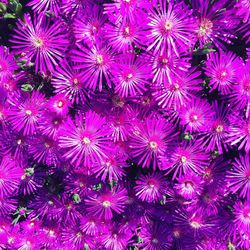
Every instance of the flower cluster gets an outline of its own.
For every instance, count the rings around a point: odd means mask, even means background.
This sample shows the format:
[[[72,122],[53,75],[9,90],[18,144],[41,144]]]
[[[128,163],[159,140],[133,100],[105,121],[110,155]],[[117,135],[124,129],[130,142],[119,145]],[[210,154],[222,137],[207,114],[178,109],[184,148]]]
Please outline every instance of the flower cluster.
[[[6,32],[0,46],[0,249],[22,250],[53,249],[159,250],[250,250],[250,28],[250,0],[189,0],[112,0],[108,1],[80,0],[31,0],[23,8],[24,14],[6,14],[0,18],[1,27],[5,25]],[[1,13],[23,6],[17,0],[1,3]],[[17,19],[7,26],[9,16]]]

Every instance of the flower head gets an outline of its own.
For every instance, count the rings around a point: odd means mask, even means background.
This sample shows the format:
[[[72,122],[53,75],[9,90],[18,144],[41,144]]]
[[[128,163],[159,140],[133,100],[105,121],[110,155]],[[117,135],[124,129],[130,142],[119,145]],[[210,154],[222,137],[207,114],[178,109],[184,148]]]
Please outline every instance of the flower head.
[[[106,155],[108,136],[110,135],[110,131],[106,123],[105,119],[93,112],[87,112],[84,120],[84,118],[80,116],[75,122],[75,124],[69,120],[64,126],[59,137],[59,146],[62,148],[67,150],[64,154],[65,159],[70,159],[71,164],[76,164],[76,166],[90,166],[90,163],[94,161],[99,161],[103,159]]]
[[[150,202],[156,202],[160,200],[165,193],[167,188],[167,183],[163,176],[163,174],[159,173],[155,173],[153,174],[149,174],[145,176],[141,176],[136,182],[135,190],[136,194],[137,197],[144,201]]]
[[[29,14],[24,15],[25,24],[19,19],[15,30],[15,34],[13,35],[11,40],[16,53],[25,53],[28,59],[35,63],[35,68],[36,72],[40,71],[46,73],[47,70],[53,70],[56,65],[61,61],[68,46],[68,41],[66,37],[60,21],[57,21],[51,26],[45,15],[41,14],[35,16],[33,20]]]
[[[103,190],[102,192],[98,194],[94,194],[86,199],[85,202],[87,206],[87,211],[91,214],[98,217],[98,218],[102,218],[106,220],[111,220],[114,214],[115,213],[120,214],[124,211],[125,207],[125,202],[127,198],[126,191],[124,188],[116,188],[115,190],[111,191],[107,189]]]

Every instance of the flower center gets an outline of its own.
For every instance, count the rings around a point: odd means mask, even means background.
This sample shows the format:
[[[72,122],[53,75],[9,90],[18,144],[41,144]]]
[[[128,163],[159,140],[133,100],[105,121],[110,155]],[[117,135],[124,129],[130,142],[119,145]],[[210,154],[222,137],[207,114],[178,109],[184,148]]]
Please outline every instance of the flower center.
[[[187,159],[185,156],[181,156],[181,162],[184,163],[188,160]]]
[[[179,238],[180,236],[180,231],[179,230],[175,230],[174,229],[173,234],[175,238]]]
[[[219,133],[221,133],[222,132],[224,128],[223,125],[218,125],[216,128],[216,132]]]
[[[27,110],[25,111],[26,115],[30,116],[31,114],[32,116],[32,111],[31,110]]]
[[[21,145],[22,141],[21,139],[18,139],[17,142],[18,145]]]
[[[169,61],[168,62],[168,58],[164,57],[161,59],[161,63],[164,65],[167,65]]]
[[[58,101],[57,104],[58,107],[61,108],[64,106],[64,102],[62,101]]]
[[[200,228],[201,226],[201,224],[199,222],[195,221],[191,221],[190,224],[193,228]]]
[[[130,35],[130,30],[129,26],[126,26],[124,29],[124,36],[126,37]]]
[[[150,141],[149,143],[149,147],[153,150],[157,150],[158,146],[157,142],[153,141]]]
[[[189,189],[193,188],[193,183],[190,181],[188,181],[184,183],[186,188]]]
[[[208,20],[210,19],[204,18],[203,18],[200,23],[200,26],[198,31],[198,35],[199,37],[208,36],[212,33],[213,24],[212,21]]]
[[[90,144],[91,141],[90,140],[88,137],[84,137],[82,141],[83,141],[84,144]]]
[[[74,78],[76,79],[73,79],[73,82],[74,86],[78,86],[79,82],[78,79]]]
[[[152,241],[152,243],[157,244],[159,243],[157,242],[159,242],[157,238],[153,238]]]
[[[97,59],[97,64],[101,65],[103,62],[103,57],[100,53],[98,56],[97,54],[96,61]]]
[[[250,93],[250,79],[246,79],[243,83],[243,89],[247,92],[248,92],[249,95]]]
[[[165,24],[164,25],[165,31],[170,31],[171,30],[173,26],[173,22],[169,20],[166,20]]]
[[[147,181],[147,186],[151,189],[153,189],[156,185],[156,181],[152,179],[151,179]]]
[[[198,120],[198,116],[195,114],[194,114],[190,116],[190,121],[192,122],[196,122]]]
[[[43,40],[40,38],[38,38],[34,40],[34,46],[37,48],[41,48],[44,44]]]
[[[103,201],[102,204],[105,208],[107,208],[111,206],[111,205],[110,201]]]

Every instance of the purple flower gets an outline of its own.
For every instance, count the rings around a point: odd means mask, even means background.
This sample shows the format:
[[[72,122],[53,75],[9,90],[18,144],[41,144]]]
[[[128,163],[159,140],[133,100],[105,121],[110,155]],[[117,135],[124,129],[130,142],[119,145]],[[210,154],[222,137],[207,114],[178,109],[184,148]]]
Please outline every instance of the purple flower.
[[[239,193],[240,197],[250,199],[250,158],[248,154],[244,155],[246,156],[241,156],[233,162],[232,167],[227,173],[227,184],[230,189],[233,193]]]
[[[16,192],[20,183],[22,174],[22,170],[18,165],[18,163],[11,159],[7,157],[4,157],[1,162],[0,167],[0,181],[1,179],[0,186],[0,197],[2,197],[10,195],[14,195]]]
[[[101,177],[101,181],[105,181],[107,178],[110,183],[113,180],[118,180],[122,178],[125,174],[124,168],[129,166],[126,162],[127,158],[128,158],[124,151],[118,147],[114,147],[111,143],[110,148],[107,152],[107,156],[105,157],[100,161],[94,162],[91,166],[91,172],[93,172],[96,176],[97,177]]]
[[[54,67],[61,61],[67,48],[69,43],[65,35],[64,30],[60,21],[56,21],[54,24],[50,25],[50,23],[46,16],[42,14],[36,15],[32,21],[30,14],[25,14],[24,16],[25,24],[19,19],[17,24],[17,28],[15,29],[15,33],[12,37],[11,41],[13,44],[12,48],[15,49],[15,53],[25,53],[27,57],[30,61],[35,63],[35,72],[42,72],[46,73],[48,70],[53,71]]]
[[[86,45],[90,45],[93,46],[100,39],[99,37],[103,36],[103,27],[105,23],[106,19],[106,16],[102,14],[102,9],[96,6],[93,6],[93,7],[89,13],[89,15],[85,16],[80,15],[76,17],[73,23],[73,30],[76,40],[77,44],[83,41]]]
[[[168,153],[168,159],[167,157],[166,162],[163,163],[163,169],[167,171],[167,173],[173,173],[172,179],[174,179],[178,176],[182,176],[187,174],[190,173],[200,174],[204,172],[204,170],[208,163],[209,159],[208,154],[205,153],[202,149],[198,143],[194,142],[190,144],[186,143],[183,145],[181,145],[171,152]]]
[[[114,188],[116,189],[111,191],[106,188],[106,189],[101,191],[100,193],[96,193],[86,199],[85,202],[87,206],[87,211],[92,215],[107,220],[111,220],[114,215],[114,213],[120,214],[124,211],[125,207],[125,202],[127,199],[127,194],[125,189],[123,188]]]
[[[171,246],[172,240],[167,227],[162,225],[159,223],[155,222],[154,224],[150,224],[144,225],[143,226],[139,234],[143,241],[142,245],[143,249],[148,250],[156,250],[160,249],[163,250],[167,250],[171,248]]]
[[[198,77],[200,76],[200,72],[192,70],[191,69],[188,73],[182,72],[178,77],[173,75],[172,80],[172,84],[167,84],[166,86],[162,84],[156,86],[153,95],[156,101],[162,108],[166,108],[170,109],[171,108],[179,110],[182,106],[187,106],[187,104],[192,101],[191,100],[195,98],[195,95],[196,91],[200,89],[199,85],[201,81]]]
[[[211,118],[214,114],[210,106],[207,101],[199,98],[195,98],[191,100],[191,101],[187,106],[182,108],[180,112],[180,117],[181,123],[185,128],[186,131],[195,132],[199,132],[203,131],[205,127],[207,127],[211,120]]]
[[[239,108],[243,110],[245,108],[247,108],[247,117],[249,116],[250,94],[250,84],[249,86],[250,80],[250,70],[249,72],[250,65],[250,61],[246,63],[242,69],[242,71],[239,75],[238,73],[238,77],[236,81],[236,85],[233,92],[230,97],[232,100],[233,105],[237,108]]]
[[[35,137],[31,140],[29,150],[29,154],[33,156],[34,160],[35,160],[39,163],[42,163],[47,165],[50,166],[52,165],[59,166],[61,161],[61,157],[58,145],[58,140],[43,136],[38,136],[36,137]]]
[[[179,57],[179,46],[186,50],[193,46],[195,37],[194,33],[196,26],[194,22],[194,18],[192,15],[192,11],[188,9],[184,2],[179,2],[175,3],[172,0],[168,2],[160,0],[159,2],[155,3],[155,6],[152,6],[152,10],[149,13],[149,17],[150,22],[148,24],[150,33],[148,36],[150,44],[147,50],[153,49],[155,53],[158,52],[161,54],[166,50],[173,51]]]
[[[37,132],[37,130],[38,120],[41,114],[42,109],[45,102],[44,96],[39,92],[35,91],[31,93],[32,94],[18,92],[10,98],[9,97],[9,102],[11,106],[11,108],[9,112],[8,113],[8,119],[10,122],[14,130],[18,132],[22,132],[24,136],[27,135],[31,135]]]
[[[221,48],[225,48],[224,43],[228,43],[228,44],[232,43],[231,39],[236,38],[234,30],[237,26],[239,22],[238,18],[234,16],[234,12],[230,5],[230,1],[225,0],[221,1],[211,2],[208,0],[193,0],[192,4],[194,8],[194,12],[198,17],[198,22],[197,37],[201,47],[208,43],[213,42],[214,46]],[[228,9],[224,7],[228,5]]]
[[[226,53],[221,50],[220,49],[219,53],[211,53],[205,67],[206,75],[212,79],[209,82],[210,86],[212,87],[211,90],[218,89],[223,95],[227,95],[231,93],[237,80],[239,75],[241,74],[243,66],[243,61],[234,54],[230,52],[226,52]]]
[[[104,248],[108,250],[121,250],[126,249],[126,247],[130,238],[132,237],[132,233],[131,232],[126,226],[114,224],[110,229],[104,231],[103,235],[101,237],[101,241]]]
[[[236,116],[232,118],[232,124],[229,130],[229,136],[228,143],[230,143],[232,145],[237,145],[237,146],[239,150],[243,149],[247,152],[249,152],[250,150],[250,118],[245,120],[241,116],[237,115]]]
[[[116,73],[116,74],[113,80],[116,86],[115,88],[115,92],[119,94],[122,97],[135,96],[138,94],[142,94],[145,90],[145,86],[150,83],[149,82],[149,78],[151,78],[151,74],[150,69],[147,64],[147,57],[142,55],[138,56],[136,56],[133,54],[128,54],[127,56],[123,56],[117,63],[115,68],[114,69]]]
[[[16,63],[12,54],[13,53],[10,53],[9,49],[2,46],[0,46],[0,80],[2,81],[11,76],[18,67]]]
[[[33,0],[28,3],[28,6],[31,6],[34,12],[39,13],[37,14],[41,13],[46,14],[46,12],[48,12],[52,15],[57,16],[59,16],[60,10],[60,1],[58,0],[45,0],[41,1],[35,0]]]
[[[207,152],[217,150],[221,155],[223,152],[223,150],[227,151],[229,147],[228,142],[229,137],[230,135],[229,130],[230,132],[231,121],[230,117],[232,116],[231,111],[223,102],[219,105],[216,101],[213,105],[214,110],[214,114],[206,131],[202,132],[201,131],[200,137],[201,136],[202,145],[206,150]]]
[[[249,200],[244,201],[246,202],[238,202],[234,205],[234,209],[233,213],[234,217],[233,223],[234,221],[234,226],[236,229],[237,230],[241,231],[242,229],[243,233],[245,231],[249,232],[250,228],[250,205]]]
[[[238,0],[240,1],[236,2],[234,7],[236,8],[236,14],[242,18],[243,18],[243,22],[247,23],[250,19],[249,20],[250,16],[250,4],[248,0]]]
[[[73,103],[76,102],[77,104],[85,101],[88,95],[88,90],[84,87],[86,87],[86,83],[82,73],[81,74],[79,70],[73,70],[74,65],[73,64],[69,64],[64,60],[56,69],[53,76],[52,80],[52,84],[55,89],[56,93],[63,94]]]
[[[154,75],[153,79],[153,83],[155,82],[159,84],[164,84],[164,86],[169,86],[167,85],[172,84],[172,77],[175,76],[180,76],[180,75],[183,71],[186,72],[188,71],[188,68],[190,68],[190,64],[186,61],[189,59],[185,58],[183,53],[182,52],[178,58],[173,52],[169,53],[164,52],[162,53],[158,54],[151,59],[152,71]]]
[[[103,84],[103,80],[105,79],[107,83],[108,87],[111,87],[110,77],[113,75],[112,70],[112,66],[114,63],[114,57],[113,52],[110,47],[105,46],[100,44],[98,44],[89,48],[79,44],[79,48],[72,51],[72,55],[71,57],[73,62],[78,63],[74,65],[74,69],[81,70],[82,75],[84,80],[87,87],[93,90],[97,88],[102,92]]]
[[[67,149],[64,155],[65,158],[70,160],[71,163],[77,166],[81,165],[85,167],[89,167],[91,162],[95,161],[99,161],[105,157],[106,155],[105,151],[108,149],[108,136],[110,135],[110,131],[106,123],[105,119],[93,112],[87,112],[84,119],[81,115],[78,117],[74,125],[73,121],[69,120],[64,126],[59,137],[59,146],[64,149]]]
[[[168,145],[175,137],[172,126],[160,117],[149,117],[144,121],[134,125],[134,130],[129,142],[130,154],[136,161],[140,165],[144,168],[144,167],[148,168],[152,166],[154,170],[160,165],[159,158],[160,156],[164,156],[168,147]]]
[[[133,46],[140,47],[138,48],[142,47],[145,42],[146,38],[145,37],[146,27],[144,19],[140,16],[139,20],[129,21],[122,20],[113,24],[109,24],[109,23],[105,25],[105,37],[109,42],[114,50],[119,50],[117,51],[122,52],[126,53],[132,51],[133,51]]]
[[[174,188],[178,194],[182,196],[184,199],[191,200],[196,198],[201,194],[203,181],[202,181],[201,177],[198,176],[193,174],[194,173],[187,173],[186,175],[180,176],[177,180],[177,182],[179,183],[175,184]]]
[[[167,187],[167,183],[163,176],[163,174],[159,173],[155,173],[153,174],[149,174],[145,176],[141,176],[136,182],[135,190],[136,194],[137,197],[142,200],[150,203],[159,201],[162,198],[166,191]]]

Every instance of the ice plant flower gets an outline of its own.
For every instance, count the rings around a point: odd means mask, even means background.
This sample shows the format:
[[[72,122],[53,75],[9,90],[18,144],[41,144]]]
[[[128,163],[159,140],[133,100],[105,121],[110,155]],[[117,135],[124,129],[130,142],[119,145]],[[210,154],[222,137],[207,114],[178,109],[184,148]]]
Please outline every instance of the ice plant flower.
[[[159,0],[161,1],[156,2],[152,9],[149,13],[149,21],[148,25],[150,34],[148,35],[149,43],[147,50],[153,49],[155,53],[159,52],[161,54],[167,50],[172,51],[179,57],[179,48],[187,50],[188,48],[193,46],[195,37],[194,32],[196,27],[195,25],[194,18],[191,11],[184,2],[165,1]]]
[[[15,50],[15,53],[25,54],[29,61],[35,63],[35,68],[36,72],[42,72],[46,73],[48,70],[53,71],[54,67],[63,59],[64,55],[69,43],[67,37],[65,36],[64,29],[60,21],[56,21],[54,24],[50,25],[50,23],[46,16],[42,14],[35,15],[33,20],[29,14],[24,15],[25,24],[19,19],[16,28],[11,40],[13,44],[12,48]]]
[[[63,149],[67,149],[63,156],[67,159],[70,159],[70,162],[79,166],[89,167],[91,162],[95,161],[99,161],[103,159],[106,155],[106,151],[108,148],[108,143],[110,132],[109,128],[106,124],[105,119],[93,112],[89,112],[85,114],[85,118],[81,116],[74,122],[70,120],[65,124],[61,131],[61,135],[59,137],[59,146]]]
[[[114,215],[114,213],[120,214],[124,211],[125,207],[125,202],[127,198],[126,190],[123,188],[116,188],[115,190],[111,191],[107,189],[98,194],[92,194],[94,195],[88,197],[85,201],[87,206],[87,211],[94,216],[107,220],[111,220]]]
[[[93,45],[91,48],[81,45],[80,50],[76,49],[72,51],[72,61],[76,63],[73,69],[81,70],[83,79],[86,83],[86,86],[94,91],[97,87],[101,91],[103,87],[103,80],[105,79],[107,83],[108,87],[111,87],[110,77],[113,75],[112,70],[112,66],[114,62],[114,53],[110,47],[105,46],[98,43],[97,45]]]
[[[160,156],[164,156],[168,147],[168,144],[175,139],[175,134],[174,134],[172,126],[165,121],[159,117],[158,119],[155,117],[148,117],[143,123],[141,122],[135,125],[133,133],[129,142],[129,147],[131,152],[131,156],[135,159],[137,163],[143,167],[149,168],[151,164],[154,170],[155,168],[160,165],[159,158]]]
[[[41,12],[45,14],[47,12],[48,12],[52,15],[58,16],[60,12],[60,1],[56,0],[45,0],[41,1],[33,0],[28,3],[28,6],[31,6],[33,10],[37,13],[41,13]]]
[[[43,95],[39,92],[38,91],[34,91],[30,94],[31,93],[26,93],[16,92],[10,99],[9,97],[9,102],[11,106],[11,108],[8,114],[8,118],[12,126],[15,131],[20,132],[24,135],[29,135],[33,134],[37,132],[38,120],[41,115],[42,109],[43,111],[43,106],[45,103],[45,99]]]
[[[156,173],[154,174],[145,176],[141,176],[136,182],[135,190],[136,194],[137,197],[144,201],[150,202],[156,202],[160,200],[165,193],[167,188],[167,183],[163,176],[164,175],[160,173]]]
[[[205,71],[206,71],[206,75],[211,78],[209,82],[209,84],[211,87],[211,91],[215,89],[217,89],[224,95],[228,95],[233,90],[234,86],[237,82],[238,78],[241,74],[243,66],[243,64],[242,60],[232,53],[230,52],[224,53],[226,52],[220,51],[218,52],[220,53],[211,53],[211,54],[206,64]]]
[[[250,199],[250,161],[249,154],[244,155],[246,156],[240,156],[240,158],[235,160],[235,162],[233,162],[232,167],[227,173],[227,180],[228,186],[233,193],[234,193],[238,192],[241,197],[246,199],[246,198]]]

